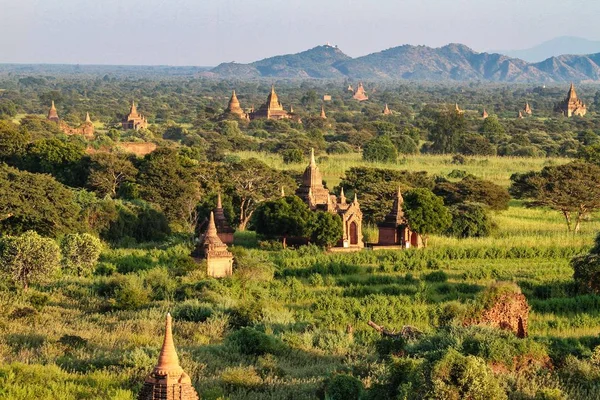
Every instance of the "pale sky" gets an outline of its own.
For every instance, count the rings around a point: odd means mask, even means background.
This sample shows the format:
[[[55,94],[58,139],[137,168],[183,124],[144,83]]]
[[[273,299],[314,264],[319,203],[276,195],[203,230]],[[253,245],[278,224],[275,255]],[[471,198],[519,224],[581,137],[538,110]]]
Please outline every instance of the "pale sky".
[[[294,53],[330,42],[352,57],[359,56],[404,44],[439,46],[452,42],[462,43],[477,51],[526,48],[558,36],[570,35],[600,40],[600,1],[592,0],[257,0],[0,0],[0,63],[45,63],[213,66],[225,61],[249,62],[276,55]]]

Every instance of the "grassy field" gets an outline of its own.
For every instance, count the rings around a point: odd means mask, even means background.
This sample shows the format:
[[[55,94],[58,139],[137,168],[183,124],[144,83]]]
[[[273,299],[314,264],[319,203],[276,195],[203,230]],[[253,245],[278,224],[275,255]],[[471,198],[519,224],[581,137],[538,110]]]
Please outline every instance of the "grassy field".
[[[233,278],[220,280],[206,279],[202,267],[190,262],[188,244],[176,242],[145,248],[105,249],[95,276],[85,277],[65,276],[25,292],[0,288],[0,399],[134,399],[145,377],[155,363],[162,340],[165,313],[171,311],[174,317],[174,335],[182,364],[203,399],[314,399],[323,379],[338,371],[353,373],[369,388],[388,374],[386,360],[379,358],[376,349],[381,336],[366,324],[369,319],[395,330],[411,324],[426,333],[433,333],[440,322],[440,312],[448,304],[473,302],[487,286],[498,281],[517,282],[530,303],[529,336],[536,343],[543,344],[553,358],[573,354],[586,361],[600,341],[600,297],[577,294],[573,288],[570,258],[587,250],[600,230],[600,214],[583,223],[581,234],[568,234],[560,213],[539,209],[528,209],[514,200],[508,210],[492,214],[499,229],[489,238],[463,240],[433,236],[428,249],[399,252],[390,251],[330,255],[315,248],[277,251],[259,250],[253,232],[237,233],[234,250],[239,267]],[[512,173],[539,169],[550,163],[564,163],[565,159],[529,159],[475,158],[466,165],[452,165],[448,156],[415,156],[395,165],[375,165],[444,175],[457,168],[506,186]],[[273,341],[271,350],[261,354],[250,354],[234,339],[238,327],[247,325],[267,334]],[[354,155],[322,158],[318,163],[330,187],[337,183],[344,170],[355,165],[365,165]],[[594,380],[585,392],[576,385],[546,377],[574,399],[599,398],[600,384]],[[284,165],[277,156],[243,152],[240,157],[257,157],[277,168],[303,171],[305,164]],[[518,399],[534,399],[536,388],[520,388],[523,396]],[[509,375],[504,386],[518,388],[517,376]],[[536,386],[539,378],[529,377],[530,386]]]

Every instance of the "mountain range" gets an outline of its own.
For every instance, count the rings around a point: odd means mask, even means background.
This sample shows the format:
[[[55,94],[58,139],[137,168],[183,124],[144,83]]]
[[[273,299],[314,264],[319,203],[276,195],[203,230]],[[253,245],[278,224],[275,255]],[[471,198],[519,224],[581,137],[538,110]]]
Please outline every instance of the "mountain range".
[[[496,53],[477,52],[462,44],[451,44],[438,48],[423,46],[403,45],[361,57],[353,58],[343,53],[339,48],[328,45],[318,46],[309,50],[295,54],[276,56],[247,64],[233,63],[223,63],[210,70],[211,76],[246,79],[251,78],[310,78],[333,79],[392,79],[442,81],[448,80],[461,81],[518,82],[565,82],[600,81],[600,53],[585,55],[568,55],[554,56],[537,63],[532,63],[519,59]]]
[[[518,50],[513,50],[493,51],[514,58],[519,58],[529,62],[539,62],[554,56],[555,57],[566,54],[577,55],[582,55],[600,53],[600,41],[594,41],[580,37],[566,36],[561,36],[544,42],[530,48]]]

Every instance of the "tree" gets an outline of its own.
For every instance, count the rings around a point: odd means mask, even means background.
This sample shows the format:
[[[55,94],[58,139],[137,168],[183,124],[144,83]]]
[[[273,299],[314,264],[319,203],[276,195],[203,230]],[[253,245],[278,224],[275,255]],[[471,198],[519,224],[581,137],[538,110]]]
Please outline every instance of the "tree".
[[[290,148],[292,149],[287,149],[282,152],[282,157],[285,164],[297,163],[301,163],[304,159],[304,154],[301,149],[297,148]]]
[[[87,179],[87,164],[83,146],[72,141],[62,141],[55,138],[36,141],[28,145],[27,148],[23,166],[29,171],[39,173],[48,173],[52,175],[60,182],[70,186],[79,187],[83,187]]]
[[[343,236],[343,228],[342,221],[339,215],[323,211],[318,211],[313,216],[310,222],[309,228],[310,232],[310,238],[311,242],[323,247],[329,248],[336,244]]]
[[[418,144],[410,136],[404,135],[399,135],[401,136],[396,136],[391,139],[395,146],[399,154],[415,154],[419,152]]]
[[[547,207],[561,212],[564,216],[568,231],[579,232],[582,219],[586,215],[600,209],[600,166],[588,163],[575,162],[558,166],[547,166],[539,172],[530,172],[522,174],[513,174],[511,178],[512,184],[509,190],[515,198],[527,200],[527,205],[533,207],[538,206]],[[575,223],[572,230],[573,218]]]
[[[484,137],[488,139],[491,143],[497,144],[502,140],[505,135],[505,130],[504,126],[500,123],[496,115],[492,115],[485,119],[484,118],[480,131]]]
[[[458,148],[458,153],[466,155],[496,155],[496,147],[489,142],[489,140],[482,136],[477,134],[468,134],[461,137],[461,142]]]
[[[25,129],[18,129],[18,126],[9,121],[0,120],[0,161],[3,161],[13,163],[22,155],[30,138]]]
[[[462,238],[475,237],[485,237],[490,235],[493,229],[494,225],[486,211],[486,207],[480,204],[474,203],[463,203],[450,206],[449,210],[452,216],[452,223],[448,229],[447,233],[454,236]]]
[[[3,238],[0,244],[0,270],[12,281],[26,290],[30,283],[35,283],[44,281],[48,278],[59,268],[60,262],[60,252],[59,247],[54,240],[42,237],[33,231],[28,231],[20,236]]]
[[[117,155],[110,153],[98,153],[91,156],[90,166],[88,180],[88,186],[97,192],[102,197],[107,195],[114,198],[117,194],[118,187],[125,182],[134,181],[137,171],[132,162],[122,155]]]
[[[363,152],[363,160],[371,162],[395,162],[398,156],[398,153],[396,148],[389,137],[384,135],[385,136],[379,136],[370,140],[364,145]]]
[[[228,171],[224,184],[231,187],[232,191],[232,196],[234,204],[239,211],[239,224],[238,229],[242,231],[245,230],[257,207],[264,201],[273,199],[280,195],[282,186],[288,190],[296,186],[292,179],[288,176],[277,170],[271,168],[264,163],[256,159],[252,158],[232,164]]]
[[[467,202],[486,204],[491,210],[503,210],[508,209],[509,202],[511,198],[507,189],[492,182],[485,180],[479,179],[471,175],[468,175],[459,182],[440,182],[434,187],[433,192],[437,195],[443,197],[445,205],[452,205]]]
[[[80,234],[75,233],[66,235],[62,240],[60,246],[62,257],[62,264],[64,269],[73,272],[79,276],[88,275],[92,272],[98,260],[102,248],[102,244],[99,239],[92,235],[86,233]]]
[[[409,226],[414,231],[420,234],[423,238],[424,245],[427,246],[428,238],[430,234],[442,233],[450,226],[452,219],[450,212],[444,205],[443,200],[428,189],[419,188],[408,191],[404,195],[403,211]]]
[[[431,128],[429,134],[429,139],[432,143],[430,147],[430,152],[440,154],[455,153],[460,145],[460,140],[466,128],[466,122],[463,114],[453,110],[438,113],[435,117],[434,124]]]
[[[262,203],[256,211],[254,219],[254,225],[257,233],[270,237],[281,236],[283,246],[286,247],[287,237],[291,236],[304,237],[309,237],[311,222],[313,214],[306,204],[297,196],[293,195]]]
[[[586,146],[581,146],[578,152],[577,157],[587,162],[600,166],[600,142],[592,145]]]
[[[574,271],[573,277],[580,290],[585,293],[600,294],[600,232],[596,237],[595,242],[595,246],[590,250],[588,254],[574,257],[571,261],[571,265]]]

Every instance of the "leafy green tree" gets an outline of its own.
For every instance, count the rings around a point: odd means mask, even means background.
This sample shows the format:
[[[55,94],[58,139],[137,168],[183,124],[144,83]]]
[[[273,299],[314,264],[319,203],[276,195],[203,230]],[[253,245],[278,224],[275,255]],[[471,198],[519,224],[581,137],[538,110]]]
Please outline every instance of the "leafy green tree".
[[[417,143],[409,136],[405,135],[396,136],[391,138],[391,139],[397,150],[399,154],[417,154],[419,151]]]
[[[266,165],[266,164],[256,159],[252,158],[232,164],[225,178],[224,186],[230,186],[234,206],[238,211],[239,224],[238,229],[244,231],[257,207],[264,201],[274,199],[280,195],[282,186],[288,190],[296,186],[293,180],[287,175]]]
[[[90,156],[90,162],[88,180],[88,186],[95,191],[101,196],[106,196],[115,197],[120,186],[125,182],[130,182],[134,181],[138,171],[133,165],[131,161],[124,156],[110,153],[98,153]]]
[[[309,228],[310,232],[310,238],[311,242],[323,247],[329,248],[335,245],[343,236],[343,230],[342,221],[339,215],[323,211],[317,211],[311,219]]]
[[[9,118],[14,118],[17,114],[17,109],[16,105],[10,100],[4,99],[0,101],[0,119]]]
[[[396,148],[389,137],[384,135],[385,136],[379,136],[370,140],[364,145],[363,152],[363,160],[371,162],[395,162],[398,156],[398,153]]]
[[[40,140],[32,143],[27,146],[26,154],[24,160],[24,168],[32,172],[41,173],[48,173],[54,176],[60,182],[70,186],[79,187],[83,187],[87,179],[87,157],[84,152],[84,147],[80,144],[70,141],[63,141],[54,138]]]
[[[4,237],[0,243],[0,269],[5,276],[21,287],[26,290],[31,283],[35,283],[42,282],[48,279],[60,266],[60,252],[59,247],[53,239],[43,237],[32,231],[27,231],[20,236],[14,237]]]
[[[428,239],[429,235],[445,232],[451,224],[452,219],[450,212],[444,205],[443,200],[428,189],[419,188],[408,191],[404,195],[403,212],[412,230],[420,234],[423,238],[424,245],[427,246]]]
[[[488,139],[480,135],[474,134],[468,134],[462,136],[461,142],[457,150],[460,154],[467,155],[496,155],[496,147],[490,143]]]
[[[27,144],[29,142],[30,138],[26,130],[17,128],[18,126],[9,121],[4,120],[0,120],[0,161],[7,162],[13,164],[23,155]]]
[[[286,247],[286,241],[289,236],[308,237],[311,231],[310,230],[313,214],[305,203],[299,197],[291,195],[262,203],[256,211],[254,219],[254,226],[257,233],[270,237],[281,237],[283,246]]]
[[[581,146],[578,152],[577,157],[587,162],[600,166],[600,143],[596,143],[588,146]]]
[[[489,140],[489,142],[496,144],[502,140],[506,134],[506,130],[495,115],[490,115],[488,118],[484,119],[480,131],[483,136]]]
[[[60,246],[62,257],[62,264],[64,269],[74,273],[79,276],[91,274],[99,258],[102,248],[102,242],[96,237],[86,233],[81,234],[73,233],[65,236],[61,241]]]
[[[293,149],[287,149],[282,152],[282,156],[284,164],[298,163],[302,162],[304,159],[304,154],[301,149],[295,148]]]
[[[561,212],[564,216],[568,231],[578,232],[584,216],[600,209],[600,166],[588,163],[575,162],[558,166],[547,166],[539,172],[534,171],[522,174],[513,174],[511,178],[512,184],[509,192],[516,198],[527,200],[527,205],[533,207],[538,206],[550,208]],[[572,229],[573,219],[575,224]]]
[[[54,236],[64,233],[85,229],[82,225],[80,219],[81,207],[77,204],[74,191],[59,183],[52,176],[31,173],[23,171],[0,164],[0,229],[5,233],[19,234],[29,230],[34,230],[43,235]]]
[[[338,374],[326,380],[324,387],[324,400],[359,400],[363,398],[364,386],[361,380],[350,375],[342,374]]]
[[[494,225],[488,214],[485,206],[475,203],[461,203],[449,207],[449,210],[452,216],[452,223],[448,229],[447,233],[453,236],[462,238],[475,237],[485,237],[490,235],[493,229]]]
[[[600,234],[597,234],[595,242],[595,246],[590,250],[588,254],[575,257],[571,260],[571,265],[574,271],[573,277],[580,290],[585,293],[600,294]]]
[[[466,122],[463,114],[452,110],[438,113],[435,117],[434,124],[430,129],[429,135],[429,139],[432,143],[429,150],[433,153],[441,154],[454,153],[457,151],[460,144],[460,140],[464,133],[466,128]]]
[[[471,175],[468,175],[459,182],[440,182],[434,187],[433,192],[437,195],[443,197],[445,205],[450,205],[459,204],[465,202],[479,203],[487,205],[491,210],[504,210],[508,208],[510,199],[510,195],[507,189],[492,182],[477,178]]]

